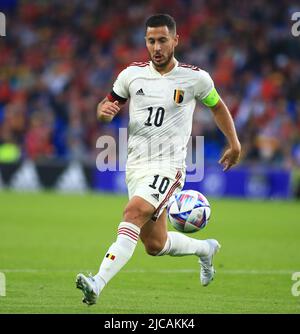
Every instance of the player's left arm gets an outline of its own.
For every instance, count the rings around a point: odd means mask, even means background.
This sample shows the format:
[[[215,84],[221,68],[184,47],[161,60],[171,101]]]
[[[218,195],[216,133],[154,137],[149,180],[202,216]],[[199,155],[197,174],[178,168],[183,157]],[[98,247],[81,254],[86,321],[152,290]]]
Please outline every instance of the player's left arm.
[[[220,130],[221,130],[227,139],[229,146],[224,153],[219,161],[219,163],[223,165],[223,170],[226,171],[238,163],[240,157],[241,151],[241,146],[238,138],[233,120],[229,110],[223,101],[220,97],[216,89],[215,89],[213,81],[208,72],[202,70],[198,72],[199,78],[194,88],[195,94],[195,98],[207,107],[212,111],[215,122]]]
[[[226,171],[238,163],[240,157],[241,151],[241,145],[238,138],[233,120],[229,110],[223,100],[219,97],[215,105],[209,107],[212,112],[215,122],[220,130],[221,130],[227,139],[229,146],[224,153],[219,161],[219,163],[223,165],[223,171]]]

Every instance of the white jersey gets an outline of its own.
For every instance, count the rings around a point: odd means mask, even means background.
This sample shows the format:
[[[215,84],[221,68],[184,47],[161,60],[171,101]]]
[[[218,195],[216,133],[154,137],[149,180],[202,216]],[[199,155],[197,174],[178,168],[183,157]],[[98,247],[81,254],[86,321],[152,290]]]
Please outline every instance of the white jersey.
[[[124,101],[130,97],[128,133],[129,131],[127,168],[168,169],[184,169],[188,142],[191,134],[193,114],[197,100],[202,101],[214,88],[214,84],[209,74],[195,66],[181,64],[176,61],[175,67],[169,72],[162,75],[156,70],[151,62],[141,62],[133,63],[121,72],[114,83],[112,94]]]

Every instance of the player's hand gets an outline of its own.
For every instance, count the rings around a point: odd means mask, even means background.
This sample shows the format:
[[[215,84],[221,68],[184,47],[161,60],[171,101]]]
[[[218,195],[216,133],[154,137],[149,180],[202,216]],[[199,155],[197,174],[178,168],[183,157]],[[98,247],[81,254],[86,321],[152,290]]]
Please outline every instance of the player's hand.
[[[97,110],[97,116],[98,120],[106,122],[110,122],[116,114],[120,111],[119,102],[117,101],[112,102],[108,101],[106,101],[102,104],[99,104]]]
[[[223,165],[223,171],[225,171],[229,170],[232,166],[236,165],[239,161],[241,150],[240,146],[236,148],[229,148],[225,151],[223,155],[219,161],[219,163]]]

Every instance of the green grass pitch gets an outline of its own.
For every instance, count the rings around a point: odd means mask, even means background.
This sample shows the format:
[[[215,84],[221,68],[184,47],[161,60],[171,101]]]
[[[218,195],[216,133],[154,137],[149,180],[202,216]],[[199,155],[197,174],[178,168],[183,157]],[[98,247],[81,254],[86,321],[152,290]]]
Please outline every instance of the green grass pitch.
[[[199,269],[196,257],[151,257],[144,252],[143,245],[139,242],[134,256],[118,275],[114,277],[103,291],[97,305],[89,307],[81,303],[81,292],[75,288],[75,277],[78,272],[96,272],[107,249],[116,237],[116,230],[121,218],[123,208],[127,201],[125,196],[96,194],[68,195],[49,193],[30,194],[26,193],[0,192],[0,272],[4,273],[6,278],[6,297],[0,297],[0,313],[126,313],[173,313],[177,314],[190,313],[300,313],[300,296],[296,297],[292,295],[292,272],[300,272],[300,203],[291,201],[259,201],[211,199],[212,213],[211,221],[204,230],[190,236],[198,238],[217,238],[223,246],[214,261],[217,272],[215,280],[207,287],[201,287],[199,280]]]

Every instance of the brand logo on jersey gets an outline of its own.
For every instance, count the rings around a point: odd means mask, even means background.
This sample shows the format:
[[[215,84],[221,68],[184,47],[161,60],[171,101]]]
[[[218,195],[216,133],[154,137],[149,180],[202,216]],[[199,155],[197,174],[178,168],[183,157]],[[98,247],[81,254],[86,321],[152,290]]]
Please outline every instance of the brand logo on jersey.
[[[142,88],[140,89],[136,92],[136,95],[145,95]]]
[[[175,90],[174,91],[174,101],[179,104],[180,103],[184,102],[183,101],[184,95],[184,91],[182,90],[177,89]]]
[[[159,194],[151,194],[151,196],[157,200],[158,202],[159,200]]]

